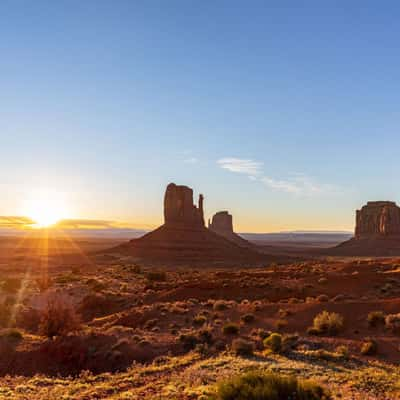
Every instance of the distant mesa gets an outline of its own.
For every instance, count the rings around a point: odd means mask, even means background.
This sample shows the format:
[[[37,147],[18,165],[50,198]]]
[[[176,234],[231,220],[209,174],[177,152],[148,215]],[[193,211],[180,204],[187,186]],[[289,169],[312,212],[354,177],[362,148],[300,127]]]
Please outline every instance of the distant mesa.
[[[193,201],[193,190],[188,187],[171,183],[167,186],[164,198],[164,224],[153,231],[137,239],[132,240],[108,251],[114,253],[122,254],[150,260],[166,260],[176,262],[185,261],[238,260],[260,260],[265,261],[273,257],[265,255],[248,248],[245,248],[205,227],[204,216],[204,196],[200,195],[196,206]]]
[[[389,256],[400,255],[400,209],[395,202],[389,201],[370,201],[359,210],[356,211],[356,221],[355,234],[353,238],[339,245],[333,249],[335,253],[342,255],[361,256]]]
[[[356,211],[356,220],[355,237],[358,239],[383,236],[400,235],[400,209],[395,202],[387,201],[377,201],[373,202],[369,202],[359,210]]]
[[[227,211],[219,211],[213,216],[211,221],[208,221],[208,228],[219,235],[224,237],[229,240],[237,244],[238,246],[247,248],[254,247],[250,242],[244,239],[233,231],[233,219],[231,214]]]

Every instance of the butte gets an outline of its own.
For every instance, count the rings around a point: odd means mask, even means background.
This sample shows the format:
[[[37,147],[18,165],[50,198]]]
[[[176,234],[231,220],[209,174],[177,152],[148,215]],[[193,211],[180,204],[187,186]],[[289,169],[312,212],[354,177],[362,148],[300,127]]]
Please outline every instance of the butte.
[[[356,224],[354,237],[347,241],[340,244],[334,248],[329,250],[333,254],[348,256],[393,256],[400,255],[400,209],[395,202],[389,201],[370,201],[359,210],[356,211]]]
[[[218,261],[236,261],[240,262],[269,261],[277,258],[259,253],[255,250],[243,247],[205,227],[203,204],[204,198],[200,194],[197,206],[193,203],[193,190],[186,186],[170,183],[166,189],[164,199],[164,224],[141,237],[120,245],[108,251],[114,253],[131,256],[152,261],[189,262]]]

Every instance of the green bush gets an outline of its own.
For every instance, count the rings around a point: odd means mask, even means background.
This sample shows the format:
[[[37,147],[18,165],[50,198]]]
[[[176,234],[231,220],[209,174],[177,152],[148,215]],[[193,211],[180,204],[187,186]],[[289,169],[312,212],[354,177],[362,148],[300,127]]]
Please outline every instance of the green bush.
[[[373,311],[368,314],[367,319],[368,325],[371,327],[376,327],[379,325],[384,325],[385,323],[385,314],[381,311]]]
[[[264,347],[270,350],[275,353],[278,353],[282,351],[282,337],[283,336],[278,333],[273,333],[263,341]]]
[[[311,381],[301,381],[294,377],[287,377],[277,374],[257,372],[248,372],[220,383],[217,388],[217,392],[214,400],[287,400],[291,399],[306,400],[330,400],[331,396],[323,387]]]
[[[228,322],[230,323],[225,324],[222,329],[223,334],[228,335],[234,335],[239,333],[239,329],[240,329],[238,325],[234,323]]]
[[[337,335],[343,328],[343,317],[336,313],[331,313],[327,311],[323,311],[323,312],[319,314],[314,318],[313,323],[313,333],[311,333],[310,328],[308,331],[309,334],[320,334]]]

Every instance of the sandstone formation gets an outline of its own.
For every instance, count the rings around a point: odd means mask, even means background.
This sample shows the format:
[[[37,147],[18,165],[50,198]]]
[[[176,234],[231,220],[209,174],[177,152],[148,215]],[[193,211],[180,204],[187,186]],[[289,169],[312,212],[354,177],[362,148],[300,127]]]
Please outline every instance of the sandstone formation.
[[[233,233],[233,224],[232,215],[227,212],[229,211],[220,211],[215,214],[212,218],[211,223],[209,219],[208,227],[213,231],[220,234],[229,234]]]
[[[400,235],[400,209],[395,202],[385,201],[377,201],[373,202],[369,202],[359,210],[356,211],[356,220],[355,237],[360,238],[383,235],[385,236],[394,235]]]
[[[350,256],[391,256],[400,255],[400,209],[395,202],[387,201],[370,201],[359,210],[356,211],[356,221],[355,234],[353,238],[343,243],[328,251],[330,254]]]
[[[164,224],[150,233],[109,250],[107,253],[115,253],[132,256],[153,261],[192,262],[215,261],[269,261],[273,259],[271,256],[260,253],[243,245],[246,241],[233,233],[231,222],[225,225],[231,216],[227,213],[220,219],[216,218],[216,226],[220,223],[228,228],[233,235],[242,241],[241,245],[220,235],[205,227],[203,205],[204,197],[200,195],[197,207],[193,202],[193,192],[191,188],[170,183],[167,187],[164,198]]]
[[[219,235],[224,237],[242,247],[252,247],[251,243],[241,237],[233,231],[233,222],[232,215],[227,212],[229,211],[221,211],[214,214],[211,221],[212,222],[208,221],[208,228]]]
[[[204,228],[203,195],[199,194],[198,207],[193,204],[193,190],[186,186],[170,183],[167,187],[164,198],[164,213],[165,225],[169,227],[184,227],[197,228],[195,227]]]

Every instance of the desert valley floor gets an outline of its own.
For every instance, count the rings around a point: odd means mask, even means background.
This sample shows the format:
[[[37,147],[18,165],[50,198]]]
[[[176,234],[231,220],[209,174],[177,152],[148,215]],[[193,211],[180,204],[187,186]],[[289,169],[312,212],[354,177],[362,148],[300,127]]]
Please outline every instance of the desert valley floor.
[[[400,258],[379,258],[300,257],[284,263],[277,262],[229,266],[211,262],[201,265],[169,265],[142,263],[129,256],[103,254],[97,251],[106,243],[82,241],[73,246],[80,249],[80,254],[72,257],[60,251],[57,255],[39,241],[32,244],[10,239],[2,249],[0,267],[2,277],[0,351],[0,399],[210,399],[216,396],[219,382],[241,372],[255,369],[277,372],[315,381],[331,392],[332,399],[400,399],[400,329],[398,313],[400,309]],[[64,299],[72,308],[59,311],[60,320],[78,317],[80,321],[63,334],[52,337],[43,333],[43,318],[52,295]],[[330,320],[314,319],[325,311],[335,318]],[[268,340],[272,335],[277,341]]]

